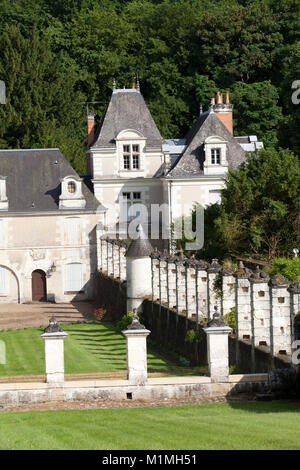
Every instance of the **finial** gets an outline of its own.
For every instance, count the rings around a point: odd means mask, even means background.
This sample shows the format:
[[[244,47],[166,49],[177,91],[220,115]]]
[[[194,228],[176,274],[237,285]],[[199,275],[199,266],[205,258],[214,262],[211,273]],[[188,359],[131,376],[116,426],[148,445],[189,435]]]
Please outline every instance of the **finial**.
[[[140,84],[138,75],[137,73],[136,80],[136,87],[137,91],[140,91]]]
[[[115,91],[116,87],[116,81],[114,77],[113,82],[113,91]]]
[[[203,112],[203,107],[201,103],[200,106],[200,114],[199,114],[200,116]]]

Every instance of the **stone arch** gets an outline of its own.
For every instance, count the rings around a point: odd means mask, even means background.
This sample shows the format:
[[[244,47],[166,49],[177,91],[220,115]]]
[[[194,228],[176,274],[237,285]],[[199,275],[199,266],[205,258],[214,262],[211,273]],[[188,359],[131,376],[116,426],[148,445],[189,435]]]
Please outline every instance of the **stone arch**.
[[[2,264],[0,264],[0,267],[6,269],[10,274],[9,283],[10,281],[10,288],[11,286],[11,281],[12,279],[15,281],[15,285],[16,295],[13,297],[16,297],[18,303],[22,303],[21,302],[20,283],[19,278],[15,271],[13,269],[6,265]],[[14,292],[12,291],[14,290],[10,289],[11,292]],[[9,298],[9,295],[8,296]]]

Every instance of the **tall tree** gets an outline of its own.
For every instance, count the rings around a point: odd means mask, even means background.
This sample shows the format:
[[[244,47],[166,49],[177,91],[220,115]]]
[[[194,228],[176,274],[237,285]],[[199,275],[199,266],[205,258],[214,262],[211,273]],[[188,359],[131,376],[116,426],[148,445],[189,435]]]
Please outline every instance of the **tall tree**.
[[[51,51],[47,41],[34,30],[29,38],[25,38],[22,34],[19,27],[13,25],[5,28],[0,38],[0,76],[6,82],[7,90],[7,105],[0,108],[0,144],[2,148],[31,148],[55,146],[64,147],[67,151],[66,157],[81,171],[85,169],[80,160],[84,162],[83,147],[78,129],[82,129],[85,118],[84,108],[79,103],[84,97],[75,91],[76,77],[72,70],[64,71],[64,62],[59,55],[55,56]],[[65,145],[67,141],[74,144],[67,150]]]

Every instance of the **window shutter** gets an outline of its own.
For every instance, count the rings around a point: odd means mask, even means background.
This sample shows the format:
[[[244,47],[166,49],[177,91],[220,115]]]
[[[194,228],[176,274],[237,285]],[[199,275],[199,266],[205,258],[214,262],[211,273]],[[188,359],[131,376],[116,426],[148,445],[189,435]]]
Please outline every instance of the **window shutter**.
[[[67,244],[76,245],[80,244],[81,234],[81,220],[78,218],[68,218],[65,220],[66,232],[66,238]]]
[[[69,292],[77,292],[81,290],[83,286],[82,275],[82,264],[78,263],[72,263],[65,266],[65,290]]]
[[[0,267],[0,294],[5,295],[7,294],[7,276],[8,272],[6,268]]]

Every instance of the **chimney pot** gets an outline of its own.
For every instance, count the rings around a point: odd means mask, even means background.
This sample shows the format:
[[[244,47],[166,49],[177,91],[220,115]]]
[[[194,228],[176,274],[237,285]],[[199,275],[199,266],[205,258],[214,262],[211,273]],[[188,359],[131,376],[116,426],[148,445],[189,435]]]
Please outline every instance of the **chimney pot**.
[[[93,112],[88,112],[87,120],[88,128],[88,146],[89,146],[93,143],[94,139],[94,126],[95,122],[94,117],[95,116]]]

